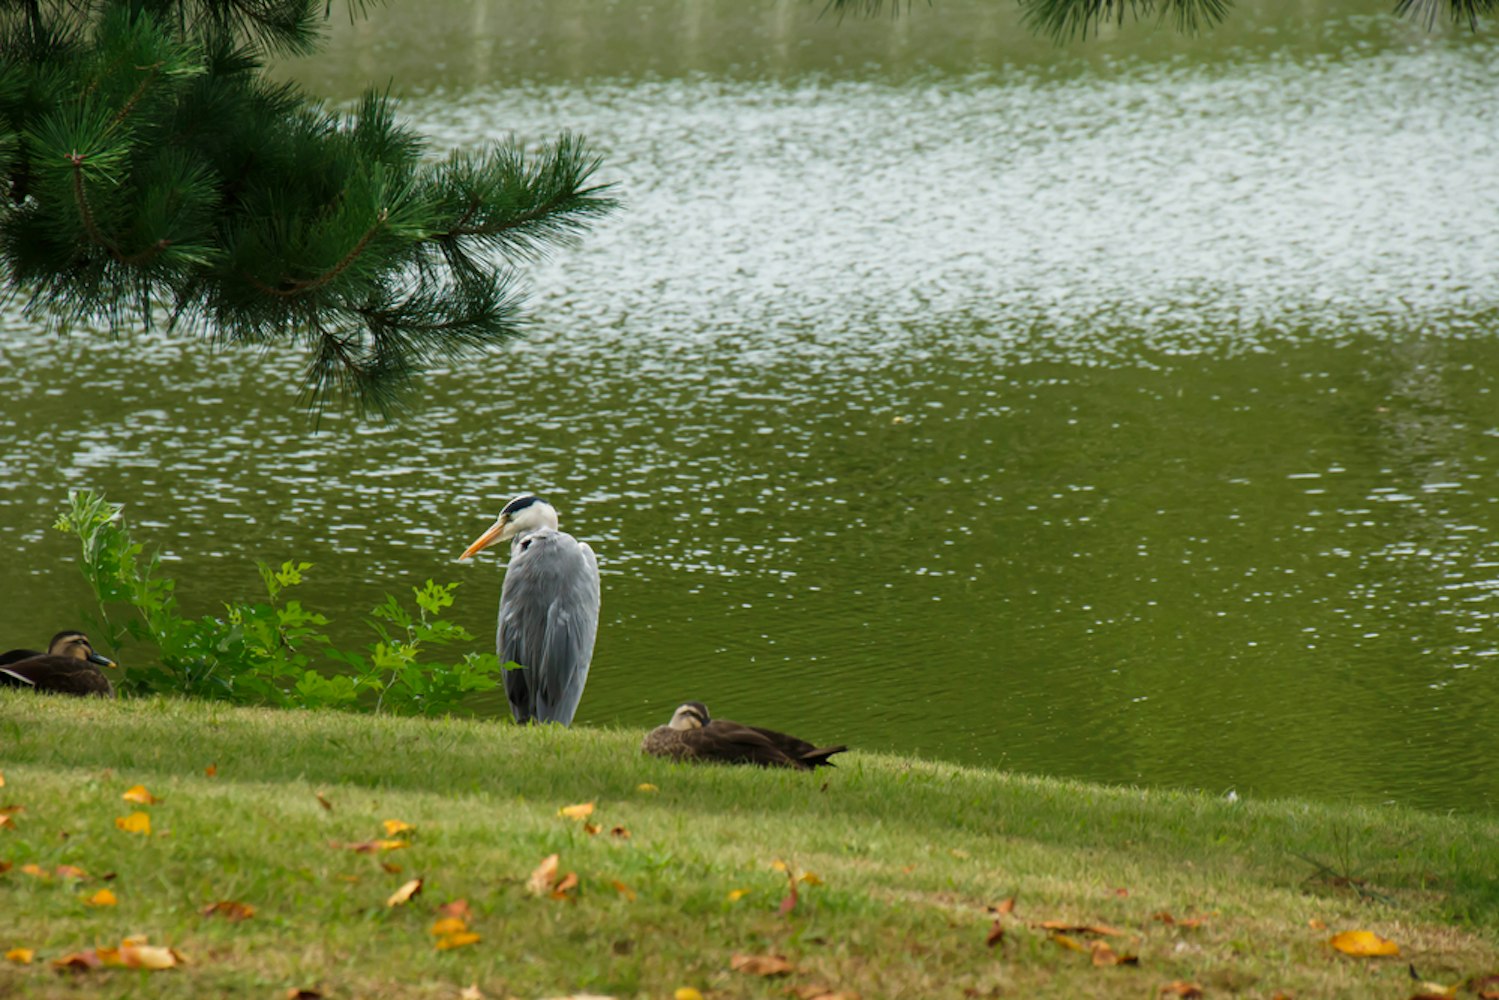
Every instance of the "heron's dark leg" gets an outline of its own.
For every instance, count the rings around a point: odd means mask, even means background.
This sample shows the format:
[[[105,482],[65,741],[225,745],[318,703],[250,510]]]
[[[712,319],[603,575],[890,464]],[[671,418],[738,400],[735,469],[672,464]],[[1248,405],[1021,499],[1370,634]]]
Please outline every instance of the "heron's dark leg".
[[[504,685],[513,715],[517,723],[523,724],[535,720],[535,700],[530,688],[528,671],[524,669],[511,669],[504,672]]]

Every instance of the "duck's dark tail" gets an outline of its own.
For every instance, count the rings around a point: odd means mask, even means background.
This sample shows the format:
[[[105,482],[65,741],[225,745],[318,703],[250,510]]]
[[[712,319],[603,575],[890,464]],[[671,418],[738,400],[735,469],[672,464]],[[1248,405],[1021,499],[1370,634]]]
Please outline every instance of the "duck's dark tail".
[[[811,769],[821,766],[832,767],[836,766],[829,758],[836,754],[847,751],[847,746],[842,745],[832,747],[811,749],[799,755],[799,759],[806,768]]]

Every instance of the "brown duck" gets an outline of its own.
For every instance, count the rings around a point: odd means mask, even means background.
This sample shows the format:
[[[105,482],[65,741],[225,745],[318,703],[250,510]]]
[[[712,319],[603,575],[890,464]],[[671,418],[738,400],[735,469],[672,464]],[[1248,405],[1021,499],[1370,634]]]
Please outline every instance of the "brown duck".
[[[114,688],[99,666],[118,667],[114,661],[94,651],[87,636],[79,631],[63,631],[53,637],[45,654],[29,650],[12,650],[0,655],[0,686],[13,687],[83,696],[114,697]]]
[[[790,735],[726,720],[711,718],[705,705],[700,702],[686,702],[676,709],[669,723],[652,730],[643,740],[642,749],[645,753],[687,761],[753,764],[811,770],[819,766],[834,766],[829,757],[848,749],[842,745],[821,748]]]

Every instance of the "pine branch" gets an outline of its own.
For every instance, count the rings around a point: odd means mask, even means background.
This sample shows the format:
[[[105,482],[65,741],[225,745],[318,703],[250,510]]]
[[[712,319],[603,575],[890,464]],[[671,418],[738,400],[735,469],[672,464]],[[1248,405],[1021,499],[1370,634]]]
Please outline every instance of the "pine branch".
[[[1020,0],[1027,26],[1059,42],[1096,33],[1103,24],[1112,22],[1123,26],[1127,14],[1139,21],[1154,17],[1161,21],[1170,20],[1179,32],[1193,34],[1220,23],[1227,15],[1229,8],[1228,0]]]

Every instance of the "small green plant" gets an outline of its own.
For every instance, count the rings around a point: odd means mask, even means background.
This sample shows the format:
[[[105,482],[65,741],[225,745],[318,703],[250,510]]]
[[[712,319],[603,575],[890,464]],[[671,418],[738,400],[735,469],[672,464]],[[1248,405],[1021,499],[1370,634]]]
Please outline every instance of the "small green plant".
[[[471,643],[475,638],[462,627],[439,616],[454,603],[455,583],[412,587],[416,608],[414,615],[391,594],[373,610],[369,624],[378,638],[363,653],[337,649],[323,630],[330,620],[288,596],[312,564],[288,561],[275,568],[260,562],[265,601],[225,603],[222,616],[185,617],[178,608],[175,580],[162,574],[160,558],[129,537],[119,505],[89,491],[69,495],[69,509],[54,526],[79,538],[82,548],[82,569],[98,601],[99,616],[92,628],[112,651],[134,640],[155,646],[156,657],[134,657],[121,688],[128,693],[165,692],[244,703],[296,707],[362,708],[403,714],[438,715],[452,711],[469,693],[496,688],[502,670],[494,654],[467,652],[454,662],[423,662],[433,649]]]

